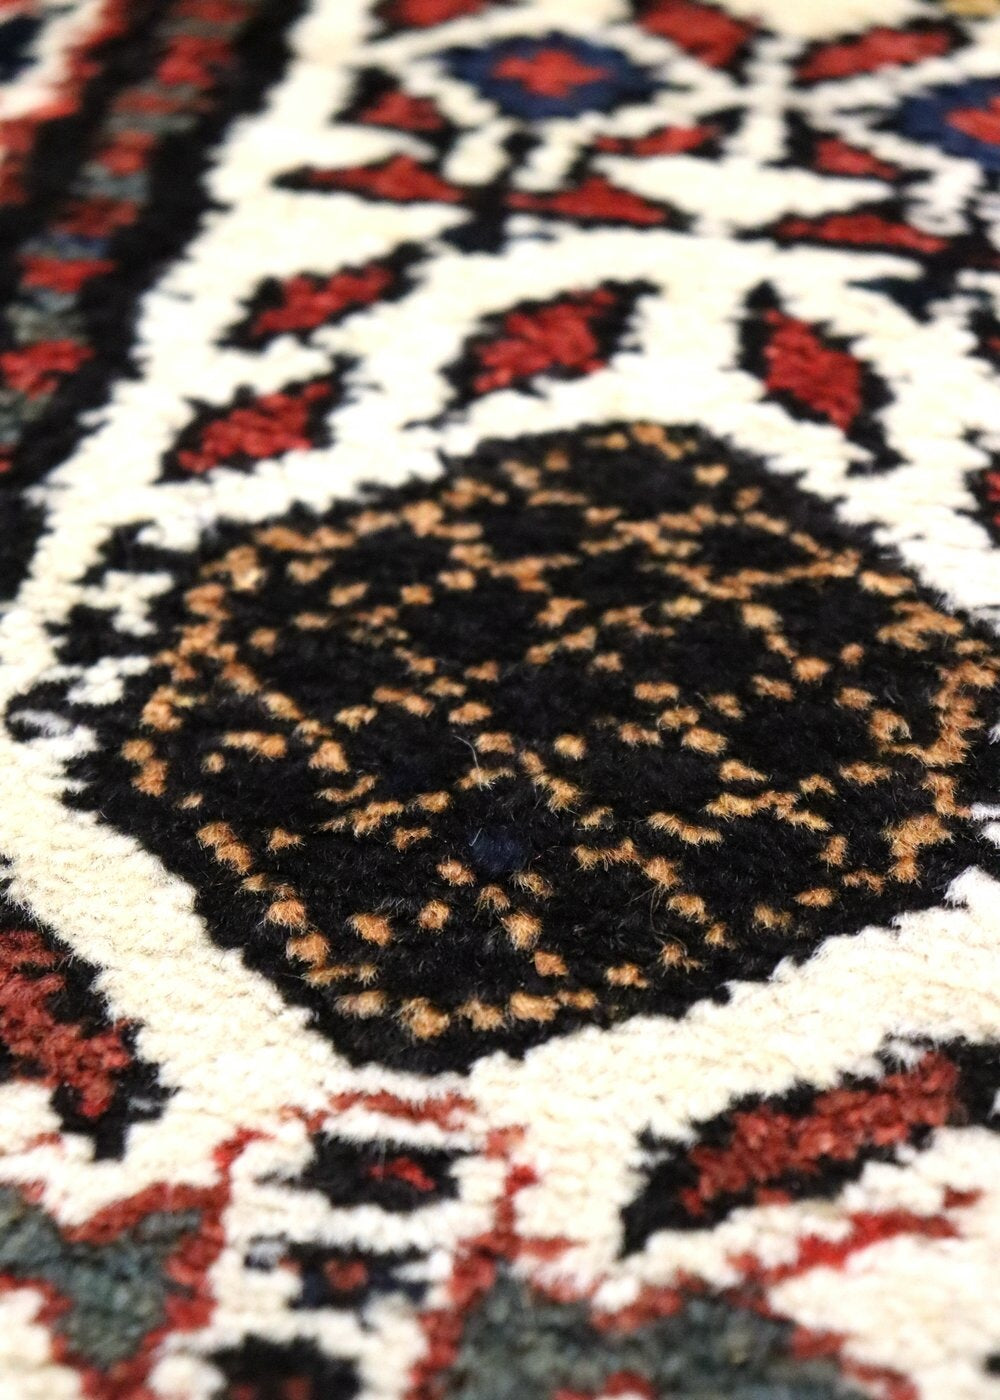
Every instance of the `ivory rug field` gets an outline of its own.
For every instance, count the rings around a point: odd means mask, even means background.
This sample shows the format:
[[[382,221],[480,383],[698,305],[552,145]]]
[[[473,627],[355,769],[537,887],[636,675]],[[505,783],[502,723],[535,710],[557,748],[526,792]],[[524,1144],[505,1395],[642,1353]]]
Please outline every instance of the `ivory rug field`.
[[[0,0],[0,1400],[997,1400],[1000,1386],[1000,0]]]

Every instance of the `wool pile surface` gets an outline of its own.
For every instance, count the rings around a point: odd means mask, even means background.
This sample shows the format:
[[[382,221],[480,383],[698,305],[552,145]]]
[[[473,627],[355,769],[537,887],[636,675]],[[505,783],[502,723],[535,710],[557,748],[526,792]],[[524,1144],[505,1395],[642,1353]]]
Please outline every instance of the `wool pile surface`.
[[[0,1400],[995,1400],[1000,1394],[1000,156],[1000,2],[973,0],[0,0]]]

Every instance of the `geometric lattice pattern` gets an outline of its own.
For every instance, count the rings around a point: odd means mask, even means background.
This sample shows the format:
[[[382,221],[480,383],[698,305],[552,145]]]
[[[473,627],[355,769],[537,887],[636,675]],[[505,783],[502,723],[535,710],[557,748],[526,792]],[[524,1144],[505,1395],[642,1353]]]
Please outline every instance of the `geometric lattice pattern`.
[[[13,0],[0,6],[0,384],[0,1395],[5,1400],[572,1400],[681,1394],[696,1400],[986,1400],[1000,1393],[1000,1194],[998,965],[1000,802],[1000,4],[993,0],[240,0]]]

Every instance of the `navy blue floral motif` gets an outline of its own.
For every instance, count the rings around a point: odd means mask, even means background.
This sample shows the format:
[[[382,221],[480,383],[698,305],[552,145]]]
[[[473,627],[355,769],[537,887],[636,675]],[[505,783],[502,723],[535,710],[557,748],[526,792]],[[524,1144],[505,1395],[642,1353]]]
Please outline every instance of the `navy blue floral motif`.
[[[1000,171],[1000,77],[932,88],[911,97],[903,104],[896,124],[901,133],[912,139],[933,144],[952,155],[973,159],[989,171]]]
[[[575,116],[585,111],[609,111],[627,102],[644,101],[656,88],[649,75],[620,51],[553,31],[544,36],[514,37],[480,48],[452,48],[443,57],[452,74],[475,87],[506,114],[528,120]]]

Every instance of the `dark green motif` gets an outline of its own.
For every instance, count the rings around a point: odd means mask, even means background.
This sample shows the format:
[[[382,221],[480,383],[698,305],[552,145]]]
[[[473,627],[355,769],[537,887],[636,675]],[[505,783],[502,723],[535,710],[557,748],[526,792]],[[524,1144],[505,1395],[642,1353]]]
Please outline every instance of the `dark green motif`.
[[[69,1304],[52,1322],[73,1354],[87,1364],[104,1371],[134,1356],[150,1333],[165,1322],[168,1297],[182,1290],[165,1272],[165,1264],[184,1236],[199,1228],[200,1212],[153,1212],[106,1244],[67,1241],[54,1221],[41,1207],[25,1201],[16,1190],[0,1187],[0,1273],[21,1282],[45,1284]]]
[[[549,1400],[558,1389],[597,1396],[612,1376],[626,1371],[647,1384],[658,1397],[674,1397],[678,1400],[864,1400],[861,1392],[844,1380],[835,1361],[828,1358],[798,1358],[792,1354],[793,1324],[757,1315],[717,1297],[690,1297],[678,1311],[625,1332],[611,1333],[597,1329],[584,1303],[559,1303],[532,1292],[508,1274],[503,1274],[467,1318],[458,1355],[441,1391],[451,1400]]]

